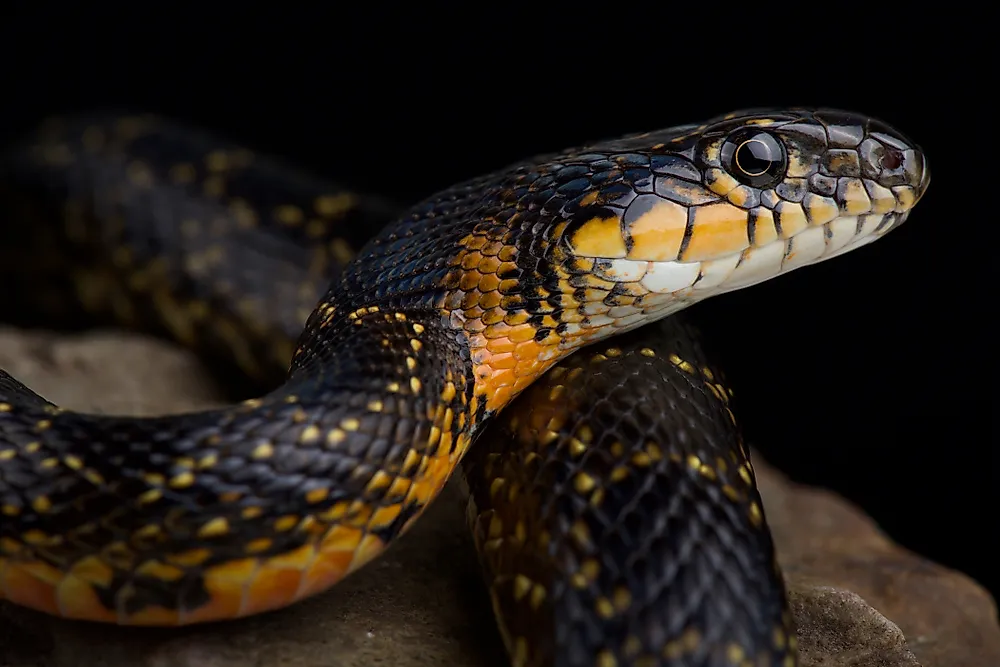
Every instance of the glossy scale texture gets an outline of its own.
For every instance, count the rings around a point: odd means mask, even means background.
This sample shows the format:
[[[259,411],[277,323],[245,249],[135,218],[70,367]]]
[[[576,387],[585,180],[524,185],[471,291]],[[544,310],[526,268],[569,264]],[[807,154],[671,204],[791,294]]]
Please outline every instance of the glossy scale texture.
[[[731,408],[732,392],[704,350],[697,330],[678,315],[588,348],[564,360],[523,393],[462,462],[470,493],[469,518],[506,641],[522,665],[698,665],[783,664],[794,652],[794,635],[780,574],[749,457]]]
[[[379,554],[432,501],[478,435],[520,392],[577,349],[664,317],[700,300],[830,257],[880,237],[903,221],[928,184],[926,163],[919,149],[881,125],[854,114],[797,111],[743,113],[540,157],[461,184],[427,199],[377,233],[348,264],[354,245],[389,217],[390,207],[283,168],[272,161],[151,117],[77,119],[50,126],[39,140],[10,152],[2,169],[6,212],[0,232],[3,277],[29,276],[35,288],[8,295],[6,306],[73,324],[95,319],[158,330],[238,367],[266,386],[290,357],[291,368],[282,386],[227,409],[154,418],[90,415],[61,410],[0,372],[0,593],[13,602],[61,616],[127,624],[181,625],[273,610],[325,589]],[[742,664],[751,657],[777,665],[792,660],[787,616],[780,611],[780,579],[751,568],[735,572],[736,561],[717,570],[735,581],[732,604],[702,606],[690,574],[663,588],[629,591],[669,610],[669,622],[651,635],[614,621],[586,651],[577,644],[566,616],[525,635],[503,620],[515,664],[530,655],[604,665],[635,659],[677,664]],[[643,478],[690,473],[636,463],[653,437],[669,460],[705,455],[700,488],[706,500],[689,505],[704,521],[696,531],[730,536],[733,549],[769,569],[773,559],[745,455],[725,410],[694,420],[691,433],[706,438],[691,454],[676,437],[679,419],[699,412],[707,395],[677,393],[681,378],[660,374],[677,409],[626,412],[635,428],[615,427],[599,441]],[[727,139],[746,127],[763,128],[782,141],[784,170],[749,185],[722,156]],[[630,608],[615,588],[576,605],[600,629],[611,610]],[[563,528],[584,518],[565,485],[551,489]],[[601,551],[599,572],[612,572],[642,555]],[[731,470],[714,469],[701,447],[740,453]],[[576,434],[601,401],[591,392],[577,405]],[[665,540],[718,561],[719,549],[679,537]],[[757,605],[761,615],[733,624],[719,615]],[[545,451],[528,439],[507,446],[559,459],[562,449]],[[650,517],[670,516],[677,498],[644,508]],[[493,510],[516,518],[524,507],[493,498]],[[589,479],[616,494],[617,477]],[[644,385],[625,384],[613,391],[623,397]],[[486,568],[490,578],[510,576],[509,569]],[[296,345],[291,336],[314,304]],[[598,576],[592,586],[621,586]],[[685,551],[676,562],[700,557]]]

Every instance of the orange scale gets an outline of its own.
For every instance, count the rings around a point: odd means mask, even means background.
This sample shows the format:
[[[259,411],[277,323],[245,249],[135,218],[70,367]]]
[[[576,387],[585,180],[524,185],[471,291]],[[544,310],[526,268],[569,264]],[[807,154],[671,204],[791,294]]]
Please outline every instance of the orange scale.
[[[486,347],[490,352],[498,354],[514,352],[516,348],[516,344],[506,337],[501,337],[492,339],[487,342]]]
[[[115,610],[107,608],[100,600],[94,585],[76,576],[68,575],[56,588],[57,603],[60,610],[60,615],[66,618],[113,623],[117,622],[117,614]]]
[[[0,561],[0,590],[3,598],[15,604],[53,615],[61,615],[58,602],[57,587],[64,575],[56,569],[43,563],[15,563],[4,559]]]
[[[302,599],[322,592],[341,581],[349,573],[354,555],[352,551],[328,551],[320,554],[303,574],[301,581],[297,599]]]
[[[272,565],[269,561],[262,564],[251,580],[246,590],[244,607],[242,613],[246,615],[282,608],[299,599],[304,573],[301,569]],[[310,560],[315,557],[315,551],[309,545],[311,556]]]
[[[204,585],[211,598],[207,604],[184,614],[183,623],[191,623],[232,618],[245,615],[244,608],[246,586],[258,568],[257,559],[241,559],[220,564],[207,569],[204,574]]]

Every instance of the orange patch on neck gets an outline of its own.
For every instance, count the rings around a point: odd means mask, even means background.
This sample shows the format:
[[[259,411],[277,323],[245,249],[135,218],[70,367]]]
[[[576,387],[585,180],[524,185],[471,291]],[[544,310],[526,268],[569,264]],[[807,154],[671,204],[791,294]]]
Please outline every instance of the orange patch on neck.
[[[484,333],[470,336],[471,354],[475,376],[474,397],[484,397],[487,410],[492,412],[499,411],[523,390],[577,346],[552,333],[539,342],[534,339],[536,328],[528,323],[505,328],[501,334],[489,339]]]

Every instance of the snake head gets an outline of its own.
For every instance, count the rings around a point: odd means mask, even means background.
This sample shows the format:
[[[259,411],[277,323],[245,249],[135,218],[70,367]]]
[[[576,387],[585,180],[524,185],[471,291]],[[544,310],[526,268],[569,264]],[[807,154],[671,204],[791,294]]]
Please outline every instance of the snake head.
[[[442,312],[450,327],[464,332],[475,369],[477,393],[488,398],[487,410],[497,410],[560,357],[581,346],[659,319],[708,297],[756,283],[862,246],[900,225],[925,191],[930,177],[923,153],[911,141],[877,121],[843,111],[743,111],[706,122],[635,135],[529,160],[440,193],[415,208],[405,226],[392,229],[370,247],[367,262],[378,269],[371,272],[413,291],[430,282],[419,277],[439,270],[444,290],[426,298]],[[458,252],[449,257],[435,257],[446,234],[461,235]],[[372,277],[372,291],[392,292]],[[380,268],[388,263],[393,267],[383,276]]]
[[[630,314],[636,322],[677,310],[709,296],[751,285],[797,268],[828,259],[878,239],[902,223],[927,189],[930,175],[923,151],[905,136],[880,121],[852,113],[830,110],[757,110],[732,113],[702,124],[634,135],[559,156],[556,171],[586,168],[588,189],[562,207],[568,221],[561,235],[567,273],[590,273],[639,299],[646,317]]]

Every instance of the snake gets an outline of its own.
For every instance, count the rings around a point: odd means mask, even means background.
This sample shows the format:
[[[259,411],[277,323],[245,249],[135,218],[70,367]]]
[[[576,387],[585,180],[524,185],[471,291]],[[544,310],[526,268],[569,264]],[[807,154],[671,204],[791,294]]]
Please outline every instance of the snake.
[[[224,407],[148,417],[87,413],[61,408],[0,370],[0,600],[66,619],[123,625],[174,626],[226,620],[275,610],[328,589],[381,554],[416,521],[454,475],[468,497],[468,520],[506,650],[514,665],[796,665],[797,643],[784,585],[727,382],[682,311],[708,298],[747,287],[862,247],[903,224],[928,187],[931,173],[921,147],[880,120],[840,109],[750,109],[540,155],[451,186],[407,208],[337,185],[234,143],[153,114],[92,113],[53,119],[5,152],[0,163],[0,276],[11,286],[0,299],[6,321],[24,317],[56,327],[109,323],[162,333],[233,370],[245,395]]]

